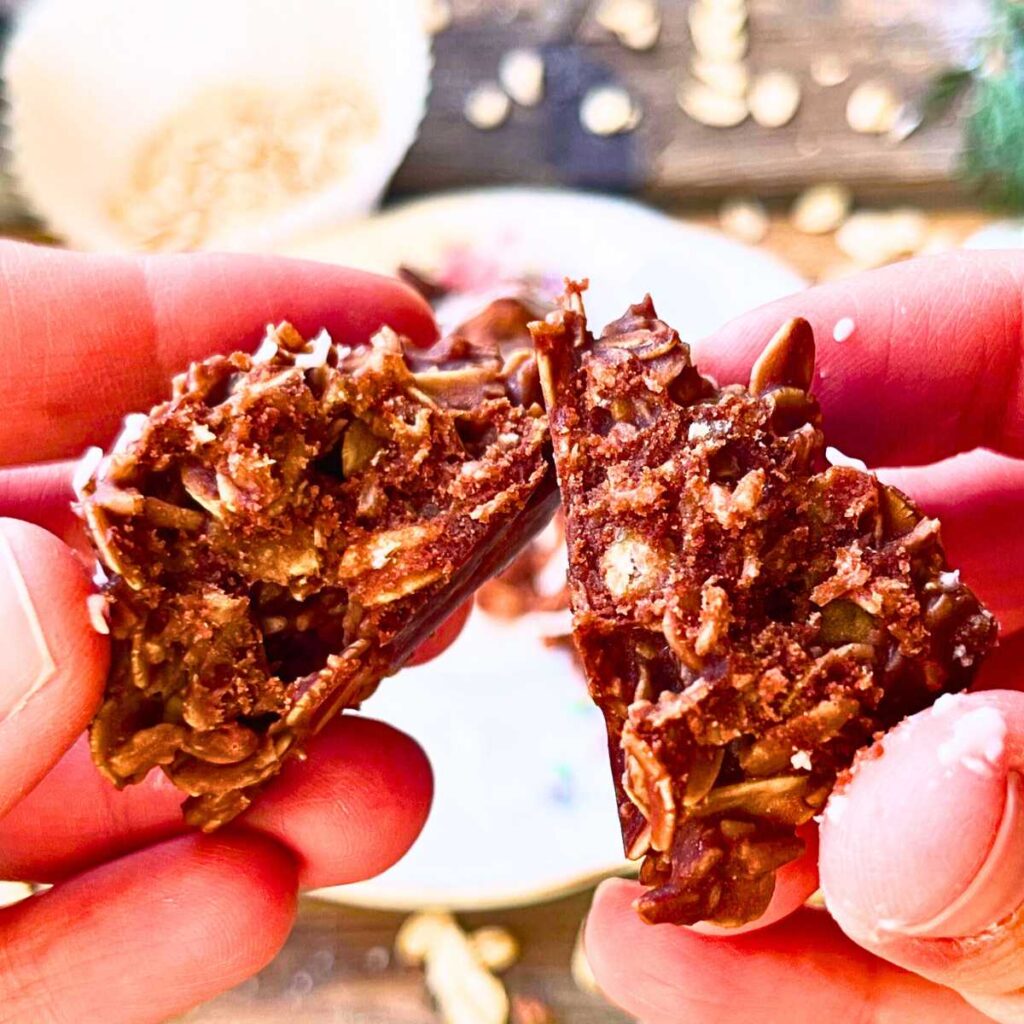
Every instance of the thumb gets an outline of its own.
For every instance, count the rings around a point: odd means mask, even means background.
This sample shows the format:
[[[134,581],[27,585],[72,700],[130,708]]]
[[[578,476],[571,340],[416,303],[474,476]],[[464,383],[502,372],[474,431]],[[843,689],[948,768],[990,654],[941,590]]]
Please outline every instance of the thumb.
[[[12,519],[0,519],[0,817],[42,779],[86,725],[100,699],[107,663],[107,642],[91,625],[86,600],[91,586],[80,562],[66,545],[42,528]]]
[[[849,937],[881,957],[956,990],[979,1009],[1002,1022],[1024,1020],[1024,754],[1024,693],[1003,690],[941,698],[932,708],[903,722],[855,764],[849,783],[830,798],[821,829],[820,878],[829,910]]]

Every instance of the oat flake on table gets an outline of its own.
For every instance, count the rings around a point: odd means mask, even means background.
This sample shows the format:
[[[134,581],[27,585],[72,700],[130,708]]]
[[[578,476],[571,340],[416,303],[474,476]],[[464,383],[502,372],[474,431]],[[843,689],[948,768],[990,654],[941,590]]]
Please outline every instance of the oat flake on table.
[[[682,84],[677,93],[677,101],[685,113],[694,120],[709,127],[723,128],[734,127],[742,123],[748,117],[749,109],[745,99],[718,92],[698,82],[691,82]]]
[[[476,87],[467,95],[464,105],[464,116],[475,128],[485,131],[499,128],[507,119],[511,110],[511,102],[508,96],[497,83],[487,82]]]
[[[540,103],[543,97],[544,85],[544,60],[538,50],[523,48],[509,51],[502,57],[498,72],[499,82],[509,97],[520,106],[533,107]]]
[[[806,188],[795,200],[790,212],[790,220],[794,228],[802,233],[815,235],[826,234],[839,228],[847,216],[853,201],[852,192],[846,186],[836,183],[824,183]]]
[[[642,117],[641,109],[627,91],[619,86],[610,85],[596,87],[585,94],[581,102],[579,116],[583,127],[592,134],[600,136],[609,136],[633,130],[639,123]]]
[[[767,71],[756,76],[751,85],[747,100],[752,118],[763,127],[775,128],[783,126],[791,121],[799,108],[801,97],[801,90],[797,78],[791,73],[784,71]]]

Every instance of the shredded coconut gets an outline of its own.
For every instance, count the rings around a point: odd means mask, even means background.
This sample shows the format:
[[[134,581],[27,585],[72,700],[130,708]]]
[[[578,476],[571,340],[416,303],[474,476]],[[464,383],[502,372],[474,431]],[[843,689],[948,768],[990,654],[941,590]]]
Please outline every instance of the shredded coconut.
[[[332,339],[326,330],[321,330],[309,345],[309,350],[296,355],[294,362],[295,366],[302,368],[315,368],[325,365],[332,343]]]
[[[867,472],[868,468],[865,462],[854,457],[848,456],[835,447],[830,446],[825,449],[826,460],[833,466],[840,466],[852,468]]]
[[[102,635],[109,635],[110,630],[107,618],[107,601],[103,594],[94,593],[88,595],[86,599],[87,609],[91,625],[96,632]]]
[[[846,341],[853,335],[855,328],[855,323],[851,317],[844,317],[836,322],[833,331],[833,338],[838,344]]]
[[[793,754],[790,760],[791,765],[795,769],[812,770],[812,761],[810,755],[807,751],[800,750]]]
[[[94,446],[87,449],[74,468],[72,479],[72,488],[77,498],[81,499],[83,490],[99,466],[104,456],[101,448]]]

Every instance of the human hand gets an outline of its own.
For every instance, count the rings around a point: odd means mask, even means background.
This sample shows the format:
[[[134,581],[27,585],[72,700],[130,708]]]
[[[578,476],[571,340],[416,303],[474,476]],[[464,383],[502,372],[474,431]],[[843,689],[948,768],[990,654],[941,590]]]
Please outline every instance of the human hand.
[[[744,380],[763,343],[788,316],[809,318],[819,343],[816,383],[829,443],[879,469],[880,477],[902,488],[942,521],[947,554],[1001,622],[1001,645],[979,674],[974,691],[915,716],[885,736],[882,757],[863,757],[850,784],[829,802],[820,831],[820,856],[812,833],[807,856],[783,869],[765,918],[741,929],[649,927],[629,906],[639,891],[635,882],[609,881],[598,891],[585,933],[588,956],[604,993],[646,1024],[819,1024],[824,1021],[974,1024],[987,1020],[1024,1022],[1024,618],[1024,255],[1006,253],[957,253],[893,266],[795,295],[740,318],[694,348],[696,364],[726,382]],[[801,906],[817,885],[818,872],[830,914]],[[838,344],[833,327],[845,317],[853,321],[853,334]]]
[[[77,457],[88,444],[110,442],[126,412],[147,408],[167,394],[169,378],[195,358],[257,343],[263,324],[287,318],[307,334],[325,326],[338,340],[363,341],[383,322],[425,344],[436,332],[428,306],[397,282],[327,266],[260,258],[207,255],[142,259],[75,255],[2,242],[0,249],[0,518],[0,539],[0,878],[55,882],[53,890],[0,912],[0,1021],[142,1022],[163,1020],[243,980],[270,960],[289,934],[299,888],[357,881],[386,869],[408,849],[425,821],[433,790],[429,764],[413,741],[380,722],[344,715],[323,731],[304,762],[291,761],[250,812],[215,835],[192,834],[180,819],[181,794],[155,773],[141,784],[118,793],[93,768],[82,732],[101,699],[109,643],[92,629],[86,607],[88,575],[70,548],[84,539],[69,509],[72,462],[47,462]],[[436,653],[461,625],[457,615],[418,654]]]

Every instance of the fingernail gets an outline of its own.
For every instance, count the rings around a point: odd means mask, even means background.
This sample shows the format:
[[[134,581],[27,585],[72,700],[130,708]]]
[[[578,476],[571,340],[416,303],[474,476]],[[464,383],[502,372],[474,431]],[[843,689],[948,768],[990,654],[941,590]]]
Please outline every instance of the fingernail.
[[[0,656],[0,727],[15,716],[55,673],[55,662],[47,643],[37,611],[18,557],[18,532],[0,522],[0,625],[4,638],[4,648]]]
[[[964,939],[976,936],[1016,915],[1024,904],[1024,766],[1020,752],[1024,728],[1024,693],[1006,691],[941,697],[932,708],[906,720],[880,740],[874,757],[859,759],[843,794],[843,814],[826,816],[822,829],[821,876],[828,907],[845,932],[870,945],[902,939]]]
[[[944,909],[927,920],[919,923],[891,921],[879,921],[880,929],[908,936],[938,938],[964,938],[976,935],[1010,916],[1024,904],[1024,829],[1022,819],[1024,812],[1024,780],[1018,772],[1010,771],[1006,781],[1006,794],[1002,816],[991,848],[980,868],[959,896]],[[955,840],[955,830],[951,838]]]

